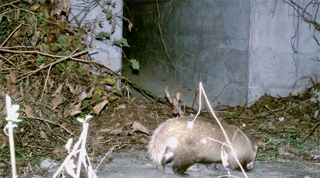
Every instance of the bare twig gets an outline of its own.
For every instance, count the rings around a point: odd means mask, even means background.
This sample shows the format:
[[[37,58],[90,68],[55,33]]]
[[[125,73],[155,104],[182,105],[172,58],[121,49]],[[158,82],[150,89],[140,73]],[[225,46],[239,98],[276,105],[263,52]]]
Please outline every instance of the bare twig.
[[[313,134],[320,125],[320,122],[318,122],[313,128],[307,137],[303,140],[301,144],[302,144]]]
[[[45,81],[45,82],[42,93],[41,97],[39,102],[41,103],[43,96],[47,88],[47,84],[50,74],[50,70],[51,72],[52,64],[49,68],[46,80]]]
[[[168,53],[168,52],[164,39],[162,34],[161,23],[161,16],[159,6],[158,0],[156,0],[157,5],[158,19],[158,26],[160,34],[160,37],[162,41],[163,47],[164,45],[165,52],[171,63],[173,64],[173,61],[171,57]]]
[[[4,59],[12,65],[14,65],[10,60],[0,54],[0,57]]]
[[[1,47],[7,42],[16,31],[20,28],[22,24],[19,25],[19,26],[15,28],[5,40],[0,46]]]
[[[13,53],[23,53],[21,54],[28,53],[38,54],[42,55],[57,58],[62,58],[52,63],[46,65],[40,68],[33,71],[31,71],[18,77],[21,81],[22,80],[40,71],[56,64],[68,59],[73,59],[74,61],[74,57],[84,54],[93,49],[95,49],[98,47],[93,47],[77,53],[67,56],[59,56],[50,54],[37,51],[21,51],[11,50],[0,48],[0,51],[8,52]]]
[[[22,0],[17,0],[12,2],[11,2],[0,6],[1,7],[2,7],[14,4],[15,3],[20,2]]]
[[[111,154],[114,150],[115,148],[119,148],[119,145],[116,145],[111,148],[109,150],[106,154],[102,159],[95,169],[94,172],[96,172],[98,168],[99,168],[101,164],[107,156]]]
[[[288,0],[283,0],[283,2],[284,2],[293,8],[295,12],[297,12],[299,16],[300,17],[306,22],[313,26],[314,28],[314,32],[313,37],[317,44],[318,45],[320,45],[319,41],[315,35],[316,35],[315,31],[320,31],[320,25],[316,20],[318,19],[316,19],[320,6],[320,2],[318,1],[311,0],[305,7],[300,6],[297,2],[298,1]],[[316,8],[314,13],[313,14],[307,11],[310,6]],[[296,54],[296,50],[293,44],[292,47],[292,48]],[[294,30],[297,31],[297,29]],[[296,35],[293,37],[294,38]]]
[[[60,127],[69,133],[69,134],[73,135],[75,134],[70,131],[65,127],[64,126],[54,122],[46,119],[40,118],[35,117],[34,119],[46,122],[47,123],[48,123],[59,126]]]

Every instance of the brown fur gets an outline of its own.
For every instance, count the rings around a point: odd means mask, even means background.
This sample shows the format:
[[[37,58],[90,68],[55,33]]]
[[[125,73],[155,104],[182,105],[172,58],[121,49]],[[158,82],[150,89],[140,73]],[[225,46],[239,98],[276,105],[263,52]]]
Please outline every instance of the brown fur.
[[[192,128],[188,128],[188,122],[192,121],[193,117],[181,117],[177,118],[169,119],[167,121],[159,125],[155,131],[148,145],[148,152],[151,158],[157,166],[158,173],[165,173],[165,164],[173,161],[173,173],[180,175],[185,175],[185,171],[192,165],[195,163],[203,163],[209,168],[215,168],[215,164],[221,161],[221,149],[223,148],[226,152],[228,156],[228,163],[230,168],[235,169],[239,167],[232,153],[230,148],[214,140],[226,143],[226,140],[218,124],[213,122],[206,121],[202,118],[197,118]],[[253,144],[243,132],[233,126],[223,124],[224,129],[225,129],[241,164],[246,169],[253,169],[257,150],[257,146]],[[214,167],[211,166],[213,163]]]

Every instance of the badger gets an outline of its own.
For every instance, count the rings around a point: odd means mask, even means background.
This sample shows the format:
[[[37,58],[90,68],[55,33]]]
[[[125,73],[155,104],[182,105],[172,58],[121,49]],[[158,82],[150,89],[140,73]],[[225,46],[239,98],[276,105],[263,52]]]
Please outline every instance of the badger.
[[[225,162],[230,169],[238,169],[239,165],[233,155],[229,145],[227,144],[226,139],[218,123],[199,117],[192,123],[193,117],[179,117],[175,118],[172,118],[159,125],[154,132],[148,145],[148,152],[149,156],[157,166],[158,173],[165,174],[165,165],[173,161],[173,165],[172,169],[175,174],[180,175],[186,175],[185,171],[195,163],[204,163],[208,169],[213,170],[215,169],[217,163],[222,162],[222,158],[226,158],[226,156],[222,157],[221,154],[226,152],[227,158]],[[235,151],[235,153],[240,163],[245,170],[252,170],[254,167],[254,163],[257,151],[257,145],[250,141],[248,137],[240,130],[234,126],[222,124]]]

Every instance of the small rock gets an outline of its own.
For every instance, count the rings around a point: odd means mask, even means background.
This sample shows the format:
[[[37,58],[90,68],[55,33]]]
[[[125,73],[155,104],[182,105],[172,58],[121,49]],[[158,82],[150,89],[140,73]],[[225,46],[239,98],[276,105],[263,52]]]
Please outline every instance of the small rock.
[[[54,161],[48,158],[44,160],[43,160],[40,165],[40,168],[44,169],[55,168],[53,167],[59,166],[57,165],[59,164]]]

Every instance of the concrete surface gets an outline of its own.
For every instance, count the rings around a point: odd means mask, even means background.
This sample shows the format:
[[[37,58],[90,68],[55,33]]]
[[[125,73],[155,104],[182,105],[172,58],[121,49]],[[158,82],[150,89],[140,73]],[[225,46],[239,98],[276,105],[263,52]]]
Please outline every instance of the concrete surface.
[[[111,156],[113,160],[110,163],[104,164],[99,168],[99,172],[97,172],[97,177],[112,178],[116,177],[119,178],[126,178],[130,177],[135,178],[142,178],[159,177],[163,178],[176,177],[181,177],[176,175],[172,171],[172,167],[170,164],[166,166],[166,175],[161,175],[156,172],[156,168],[151,161],[146,158],[146,152],[142,151],[136,151],[138,152],[124,153],[113,153]],[[320,177],[320,163],[286,162],[261,162],[257,161],[255,165],[255,170],[246,173],[249,178],[269,178],[290,177],[309,178],[313,178]],[[190,177],[202,177],[206,178],[213,177],[217,177],[225,175],[228,175],[228,171],[223,168],[221,164],[218,164],[218,170],[214,172],[210,172],[204,165],[200,165],[201,172],[195,172],[187,171]],[[230,171],[231,175],[239,177],[244,177],[243,173],[239,171]]]
[[[136,151],[132,152],[113,153],[108,156],[96,171],[97,178],[143,178],[160,177],[162,178],[181,177],[174,174],[172,170],[172,164],[167,164],[165,168],[166,173],[163,175],[157,173],[156,166],[152,162],[152,161],[146,158],[147,154],[145,151]],[[282,177],[299,178],[320,178],[320,163],[289,161],[256,161],[254,171],[246,172],[247,178],[278,178]],[[186,171],[190,178],[197,177],[209,178],[216,177],[233,177],[241,178],[245,177],[241,171],[229,170],[223,168],[222,164],[217,164],[217,171],[209,171],[204,165],[200,164],[200,171]],[[50,170],[43,169],[41,172],[47,176],[40,175],[34,176],[31,177],[51,177],[57,170],[60,164],[54,163],[55,164],[50,163]],[[88,177],[84,168],[81,172],[81,177]],[[99,161],[95,164],[93,164],[93,169],[95,169],[97,164],[101,161]],[[95,158],[95,160],[101,160],[101,158],[99,159]]]

